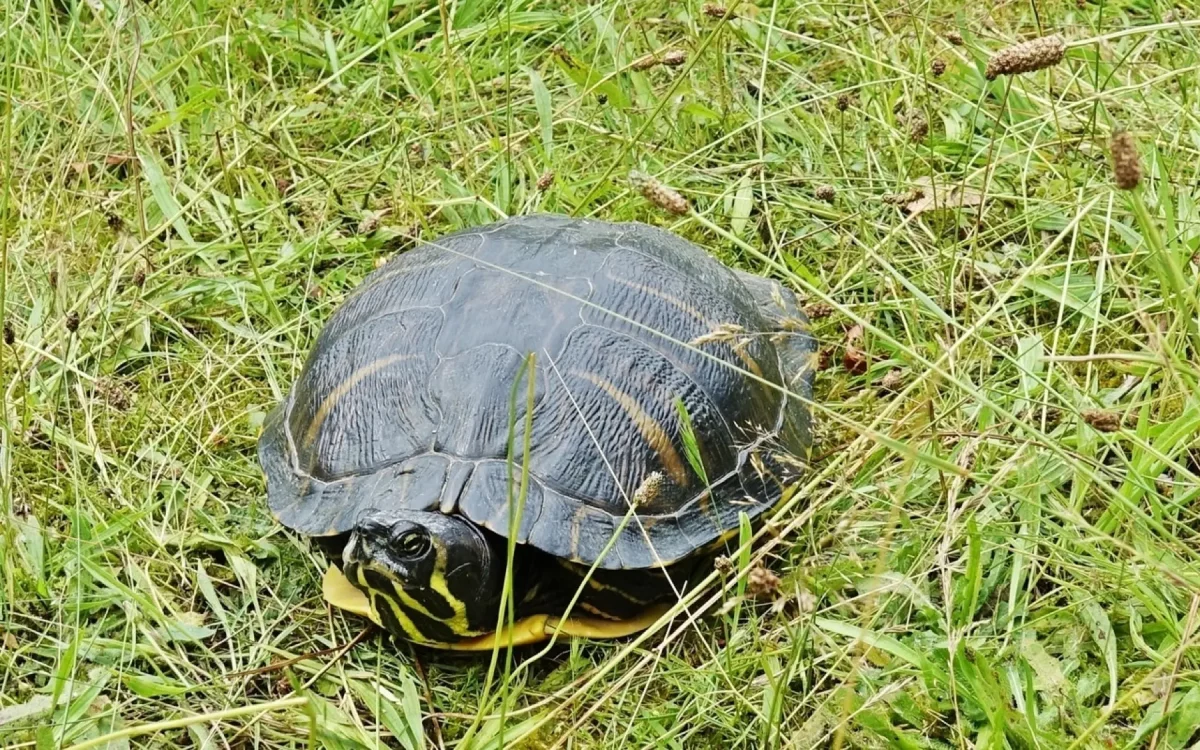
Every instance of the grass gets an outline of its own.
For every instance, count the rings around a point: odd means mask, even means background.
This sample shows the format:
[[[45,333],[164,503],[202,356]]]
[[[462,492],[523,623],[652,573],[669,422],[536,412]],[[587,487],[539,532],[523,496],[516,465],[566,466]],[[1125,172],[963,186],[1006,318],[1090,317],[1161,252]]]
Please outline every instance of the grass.
[[[13,343],[1,346],[0,743],[6,747],[231,747],[826,748],[1185,748],[1200,740],[1200,520],[1197,295],[1200,31],[1186,4],[1155,0],[734,3],[735,16],[717,20],[696,1],[496,2],[4,0],[1,34],[0,315]],[[395,647],[319,600],[320,557],[268,517],[253,446],[265,412],[285,394],[324,319],[379,260],[450,231],[535,210],[644,221],[677,231],[733,265],[784,279],[806,299],[825,352],[815,407],[821,459],[774,519],[766,543],[705,589],[686,614],[628,643],[562,645],[497,662]],[[1068,38],[1067,59],[1047,70],[986,81],[985,61],[1002,46],[1055,31]],[[1145,174],[1134,193],[1116,190],[1106,149],[1119,129],[1134,133]],[[633,170],[653,175],[688,200],[687,214],[663,213],[628,183]],[[746,570],[757,557],[783,579],[774,604],[744,600]],[[684,49],[684,65],[633,70],[635,60]],[[930,210],[904,211],[919,187]]]

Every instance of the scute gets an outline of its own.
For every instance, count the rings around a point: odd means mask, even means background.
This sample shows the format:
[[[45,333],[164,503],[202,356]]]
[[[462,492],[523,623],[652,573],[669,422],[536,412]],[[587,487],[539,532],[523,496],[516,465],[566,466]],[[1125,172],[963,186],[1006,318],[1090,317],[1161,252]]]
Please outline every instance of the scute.
[[[714,474],[726,471],[734,464],[733,435],[721,413],[720,402],[712,399],[703,387],[658,350],[623,333],[592,326],[574,332],[546,385],[546,395],[534,416],[530,470],[563,494],[581,498],[614,515],[623,515],[636,489],[649,474],[658,471],[679,484],[697,491],[701,483],[686,458],[676,400],[681,398],[695,427],[702,461]]]
[[[326,481],[356,474],[424,452],[429,445],[424,437],[438,425],[437,404],[428,386],[438,360],[431,346],[442,324],[442,313],[438,309],[417,308],[383,313],[347,331],[339,338],[326,342],[315,358],[316,366],[306,367],[296,386],[288,420],[297,458],[297,471]]]
[[[509,534],[509,497],[516,494],[521,469],[506,462],[511,442],[519,462],[527,410],[532,407],[530,482],[515,540],[569,560],[611,569],[657,567],[679,559],[736,528],[739,513],[756,516],[778,501],[789,462],[771,460],[772,453],[802,454],[809,441],[807,409],[778,391],[785,372],[796,380],[788,386],[806,399],[811,395],[811,337],[802,331],[783,332],[777,317],[804,318],[789,299],[782,310],[770,310],[770,282],[746,279],[675,235],[639,224],[616,223],[532,215],[441,238],[395,259],[369,276],[327,322],[289,397],[270,415],[259,444],[271,508],[282,523],[310,535],[348,531],[367,509],[392,506],[459,513],[501,535]],[[691,420],[707,489],[689,458],[677,409],[681,402]],[[528,402],[526,357],[534,354],[534,400]]]

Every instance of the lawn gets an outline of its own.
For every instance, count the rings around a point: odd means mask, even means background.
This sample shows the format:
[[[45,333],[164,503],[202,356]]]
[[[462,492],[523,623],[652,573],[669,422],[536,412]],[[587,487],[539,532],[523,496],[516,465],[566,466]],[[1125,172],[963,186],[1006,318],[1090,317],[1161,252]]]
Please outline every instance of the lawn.
[[[1192,3],[1150,0],[768,2],[463,0],[3,0],[0,12],[0,390],[0,745],[5,747],[660,748],[1189,748],[1200,742],[1200,345],[1196,255],[1200,249],[1200,22]],[[391,642],[320,599],[323,555],[270,518],[254,446],[266,412],[287,393],[325,319],[365,276],[390,257],[455,230],[537,211],[646,222],[681,234],[731,265],[782,280],[801,295],[821,344],[815,461],[759,539],[672,617],[638,637],[464,657]],[[763,566],[781,579],[774,598],[751,598],[745,580]]]

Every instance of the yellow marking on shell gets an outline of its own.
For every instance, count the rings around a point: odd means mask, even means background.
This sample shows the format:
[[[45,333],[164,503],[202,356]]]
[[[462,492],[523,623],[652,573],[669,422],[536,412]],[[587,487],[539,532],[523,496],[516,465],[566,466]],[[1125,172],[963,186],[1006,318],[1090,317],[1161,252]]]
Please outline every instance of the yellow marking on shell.
[[[740,536],[740,527],[734,527],[720,533],[710,544],[703,547],[703,551],[711,551],[726,544],[731,540]]]
[[[689,478],[683,462],[663,427],[644,411],[634,398],[603,377],[591,373],[575,371],[575,374],[586,379],[604,391],[620,406],[635,425],[644,439],[657,454],[662,465],[675,483],[681,486],[688,486]]]
[[[762,371],[760,366],[746,350],[745,346],[735,344],[732,348],[735,354],[743,363],[750,372],[757,377],[762,377]]]
[[[436,555],[434,570],[429,581],[429,587],[444,598],[454,610],[455,614],[450,620],[443,620],[456,634],[475,634],[479,632],[470,629],[465,604],[453,595],[449,588],[445,575],[446,571],[446,551],[443,545],[437,544],[435,549]]]
[[[361,381],[383,369],[397,362],[414,358],[413,354],[395,354],[375,360],[355,371],[324,398],[315,413],[303,437],[302,446],[307,449],[314,443],[323,424],[339,400]]]
[[[581,505],[577,507],[572,517],[570,531],[570,560],[578,562],[579,560],[578,550],[580,539],[581,525],[587,513],[586,507]]]
[[[720,528],[720,519],[714,515],[711,495],[707,491],[698,498],[697,503],[700,512],[712,523],[715,528]]]
[[[706,327],[713,328],[717,326],[714,321],[692,306],[675,296],[658,289],[629,280],[609,275],[613,280],[651,296],[656,297],[670,304],[696,320]]]

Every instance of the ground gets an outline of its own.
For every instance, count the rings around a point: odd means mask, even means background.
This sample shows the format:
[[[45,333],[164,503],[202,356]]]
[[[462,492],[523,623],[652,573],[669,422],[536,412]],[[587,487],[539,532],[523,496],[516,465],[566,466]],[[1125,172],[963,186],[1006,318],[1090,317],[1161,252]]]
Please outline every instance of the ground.
[[[1187,748],[1200,721],[1198,489],[1196,283],[1200,39],[1194,6],[1162,0],[834,2],[665,2],[132,0],[5,0],[0,27],[0,248],[3,533],[0,537],[0,743],[8,747],[282,747],[771,748]],[[692,239],[731,265],[783,280],[803,298],[823,347],[813,413],[819,427],[815,460],[752,554],[732,559],[680,616],[634,641],[564,645],[496,657],[450,657],[393,644],[320,600],[321,554],[282,530],[266,513],[254,443],[265,413],[286,393],[324,319],[378,262],[446,232],[533,210],[648,222]],[[988,61],[1005,46],[1058,33],[1067,45],[1041,44],[1040,70],[986,77]]]

